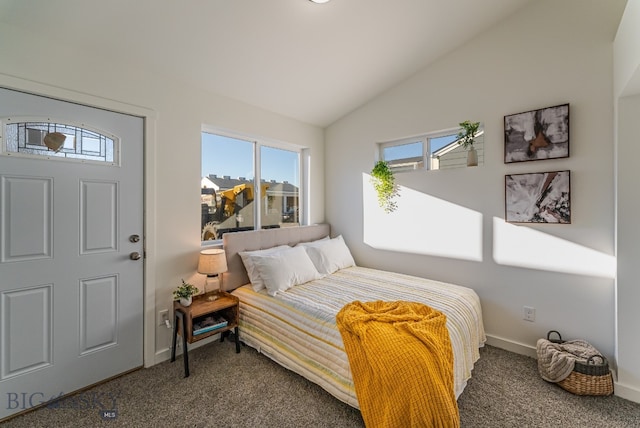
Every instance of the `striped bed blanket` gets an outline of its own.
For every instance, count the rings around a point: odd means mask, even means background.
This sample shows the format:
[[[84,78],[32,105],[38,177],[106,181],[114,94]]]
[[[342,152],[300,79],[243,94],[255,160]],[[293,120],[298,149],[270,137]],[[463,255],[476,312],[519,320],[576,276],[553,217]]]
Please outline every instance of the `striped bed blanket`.
[[[475,292],[469,288],[412,276],[362,267],[350,267],[336,272],[323,278],[293,287],[272,297],[263,290],[255,293],[249,284],[238,288],[232,292],[240,301],[239,334],[242,341],[282,365],[315,383],[340,400],[354,407],[359,408],[352,375],[342,338],[336,324],[336,315],[347,304],[356,301],[395,301],[402,300],[422,303],[444,313],[453,351],[454,392],[456,397],[461,394],[469,378],[474,364],[479,357],[479,349],[486,341],[479,298]]]
[[[458,408],[453,388],[453,354],[446,325],[446,315],[420,303],[399,301],[391,302],[376,301],[372,302],[362,302],[356,301],[345,306],[337,315],[337,324],[341,333],[350,364],[360,408],[365,424],[368,428],[385,427],[460,427]]]

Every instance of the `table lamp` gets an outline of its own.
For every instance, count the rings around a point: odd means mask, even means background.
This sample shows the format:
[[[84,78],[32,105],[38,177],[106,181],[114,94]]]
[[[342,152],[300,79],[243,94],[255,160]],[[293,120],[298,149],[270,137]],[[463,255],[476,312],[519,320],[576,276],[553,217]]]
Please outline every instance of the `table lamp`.
[[[205,249],[200,252],[199,260],[197,269],[198,273],[207,275],[207,279],[205,285],[205,293],[212,291],[219,291],[221,287],[221,278],[219,274],[227,271],[226,255],[223,249]]]

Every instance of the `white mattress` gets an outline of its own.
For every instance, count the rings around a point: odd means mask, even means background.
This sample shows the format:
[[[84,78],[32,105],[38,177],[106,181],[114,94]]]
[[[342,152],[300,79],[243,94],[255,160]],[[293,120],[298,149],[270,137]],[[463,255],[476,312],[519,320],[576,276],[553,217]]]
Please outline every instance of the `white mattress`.
[[[474,364],[479,357],[479,349],[486,340],[482,320],[479,298],[473,289],[416,277],[360,267],[351,267],[339,271],[324,278],[294,287],[273,297],[266,294],[265,290],[254,292],[249,284],[232,291],[240,300],[240,340],[289,369],[319,385],[337,398],[354,407],[359,408],[348,362],[334,316],[344,305],[353,301],[398,300],[421,302],[443,312],[447,317],[447,323],[454,355],[454,383],[456,398],[461,394],[469,378]]]

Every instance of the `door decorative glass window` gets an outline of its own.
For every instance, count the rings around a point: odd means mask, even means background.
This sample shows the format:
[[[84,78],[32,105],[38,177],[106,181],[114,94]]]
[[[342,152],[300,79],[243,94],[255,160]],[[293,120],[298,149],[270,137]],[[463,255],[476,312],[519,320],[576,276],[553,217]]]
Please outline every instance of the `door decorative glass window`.
[[[97,130],[81,125],[51,121],[47,119],[22,119],[8,118],[3,120],[0,135],[2,139],[2,145],[0,151],[3,155],[27,157],[45,157],[50,159],[86,162],[94,162],[112,165],[119,165],[119,139],[112,135],[107,135]]]

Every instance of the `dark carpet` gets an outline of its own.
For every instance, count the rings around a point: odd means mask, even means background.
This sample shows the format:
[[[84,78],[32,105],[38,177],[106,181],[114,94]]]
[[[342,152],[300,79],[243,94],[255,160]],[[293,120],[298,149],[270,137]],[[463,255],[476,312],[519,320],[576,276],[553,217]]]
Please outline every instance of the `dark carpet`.
[[[240,354],[236,354],[234,345],[226,341],[212,343],[189,352],[191,376],[184,379],[181,356],[175,363],[167,362],[123,376],[58,402],[7,421],[2,427],[92,427],[96,426],[127,427],[214,427],[221,428],[244,427],[364,427],[359,411],[337,400],[322,389],[276,364],[253,349],[243,346]],[[485,346],[473,371],[473,376],[458,401],[462,427],[640,427],[640,405],[617,397],[586,397],[576,396],[542,380],[538,375],[536,360],[493,347]],[[105,409],[116,411],[103,419]]]

